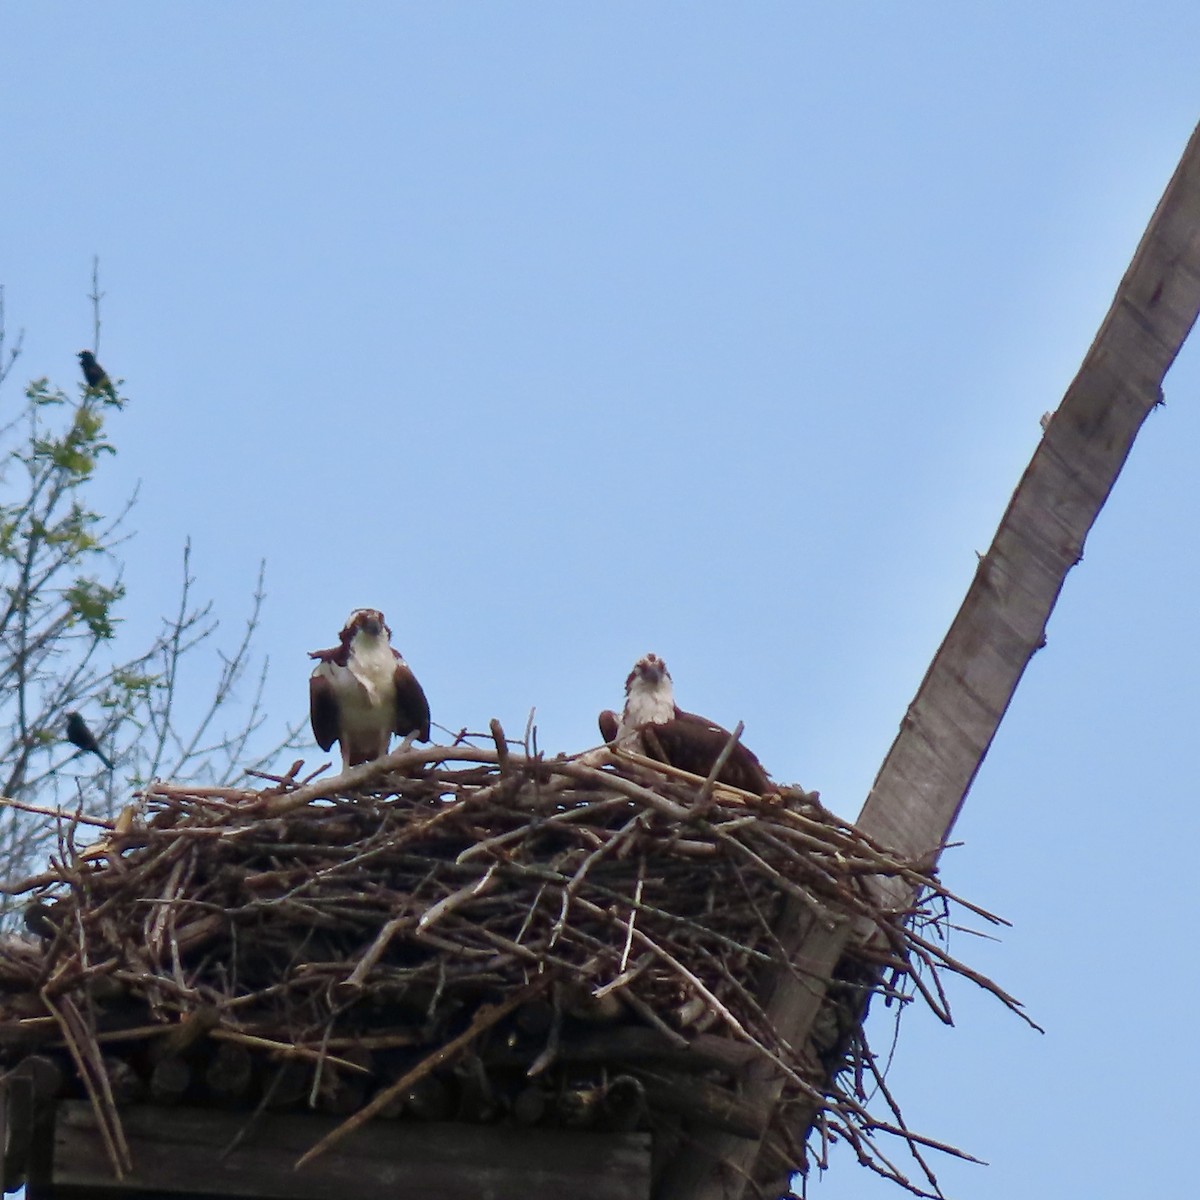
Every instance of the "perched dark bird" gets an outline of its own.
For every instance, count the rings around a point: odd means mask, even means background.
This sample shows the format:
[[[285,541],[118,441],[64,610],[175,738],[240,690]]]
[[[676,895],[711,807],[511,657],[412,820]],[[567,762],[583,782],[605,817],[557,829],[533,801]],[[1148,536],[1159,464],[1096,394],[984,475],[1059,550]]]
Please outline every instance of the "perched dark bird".
[[[67,715],[66,732],[67,740],[82,751],[95,754],[109,770],[113,770],[113,763],[103,752],[100,748],[96,738],[86,723],[81,714],[75,711],[69,711]]]
[[[628,748],[706,778],[731,736],[730,732],[708,719],[679,709],[675,704],[672,679],[664,663],[657,655],[648,654],[635,664],[626,681],[626,700],[620,717],[608,709],[599,715],[600,730],[605,741]],[[723,783],[761,795],[771,790],[772,786],[768,775],[755,755],[738,741],[734,746],[717,777]]]
[[[412,734],[424,742],[430,739],[430,708],[423,689],[402,657],[390,644],[391,632],[379,610],[359,609],[351,613],[335,648],[310,652],[310,657],[320,660],[310,679],[310,716],[316,742],[327,752],[337,740],[341,749],[344,768],[373,760],[387,753],[392,733],[402,737]]]
[[[108,375],[101,365],[97,362],[92,352],[86,349],[78,353],[82,371],[88,387],[93,390],[106,392],[110,398],[115,399],[116,395],[114,387]]]
[[[43,938],[53,939],[59,933],[59,927],[54,919],[54,907],[57,902],[53,900],[49,903],[40,900],[36,900],[29,903],[25,908],[23,914],[24,925],[31,932]]]

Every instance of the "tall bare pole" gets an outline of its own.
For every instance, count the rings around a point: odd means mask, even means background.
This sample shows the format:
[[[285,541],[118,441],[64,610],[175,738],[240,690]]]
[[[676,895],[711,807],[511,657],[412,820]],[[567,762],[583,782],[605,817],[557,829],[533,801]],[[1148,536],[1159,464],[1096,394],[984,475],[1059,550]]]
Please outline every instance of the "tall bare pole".
[[[1030,658],[1044,642],[1046,625],[1070,569],[1080,560],[1085,539],[1113,487],[1144,419],[1162,399],[1163,380],[1200,313],[1200,126],[1192,136],[1077,375],[1050,420],[958,612],[911,704],[858,818],[860,828],[905,858],[936,862]],[[768,1014],[784,1038],[794,1046],[806,1041],[830,976],[853,930],[808,928],[802,912],[793,909],[782,939],[800,972],[780,972],[769,994]],[[769,1167],[756,1167],[760,1142],[721,1134],[683,1152],[659,1187],[657,1200],[738,1200],[750,1174],[777,1184]],[[766,1064],[754,1063],[743,1080],[743,1098],[754,1104],[774,1105],[783,1082]],[[901,881],[887,883],[884,897],[902,908],[912,899]]]

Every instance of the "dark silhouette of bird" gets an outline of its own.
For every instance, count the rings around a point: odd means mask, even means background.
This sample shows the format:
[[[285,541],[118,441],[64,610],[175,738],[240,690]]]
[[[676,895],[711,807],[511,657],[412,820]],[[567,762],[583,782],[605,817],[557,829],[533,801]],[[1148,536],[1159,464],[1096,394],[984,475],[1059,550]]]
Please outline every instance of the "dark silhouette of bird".
[[[101,365],[97,362],[92,352],[86,349],[78,352],[78,356],[83,374],[88,387],[93,390],[106,392],[110,398],[115,399],[116,395],[113,385],[108,375]]]
[[[32,901],[25,907],[23,914],[23,921],[26,928],[31,932],[43,938],[54,939],[59,932],[59,927],[54,918],[54,908],[58,902],[53,900],[49,903],[41,901]]]
[[[103,752],[100,748],[96,738],[81,715],[75,711],[69,711],[67,715],[66,732],[67,740],[82,751],[95,754],[109,770],[113,770],[113,763]]]

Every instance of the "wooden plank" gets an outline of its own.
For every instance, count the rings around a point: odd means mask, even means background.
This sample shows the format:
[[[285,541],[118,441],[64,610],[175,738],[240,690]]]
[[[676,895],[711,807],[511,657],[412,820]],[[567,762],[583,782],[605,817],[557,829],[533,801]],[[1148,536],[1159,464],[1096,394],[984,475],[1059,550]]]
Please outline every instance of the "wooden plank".
[[[1118,476],[1143,421],[1161,399],[1163,379],[1200,313],[1200,131],[1197,127],[1146,230],[1100,330],[1021,479],[963,603],[910,706],[858,819],[859,827],[905,857],[936,862],[1028,662],[1044,640],[1044,630],[1069,570],[1079,561],[1085,539]],[[792,1046],[806,1041],[830,975],[852,931],[811,929],[795,906],[781,939],[795,961],[811,974],[802,981],[785,972],[776,979],[767,1009],[773,1024]],[[707,1140],[699,1152],[679,1156],[655,1193],[659,1200],[738,1200],[758,1158],[759,1140],[722,1135]],[[783,1082],[760,1061],[745,1072],[743,1096],[749,1102],[776,1103]],[[903,883],[896,879],[882,889],[885,897],[902,906],[909,899]],[[767,1195],[782,1181],[767,1177]]]
[[[6,1193],[17,1189],[24,1183],[29,1169],[35,1128],[35,1096],[33,1078],[27,1074],[18,1074],[13,1072],[0,1088],[0,1094],[3,1098],[0,1120],[3,1140],[3,1150],[0,1162],[0,1185]]]
[[[118,1183],[113,1179],[90,1104],[67,1100],[59,1105],[55,1133],[51,1189],[90,1189],[117,1197],[151,1191],[161,1194],[260,1197],[264,1200],[327,1200],[338,1196],[362,1200],[557,1200],[635,1200],[649,1196],[650,1135],[375,1121],[348,1136],[338,1148],[296,1172],[296,1159],[340,1122],[310,1115],[267,1116],[232,1153],[221,1155],[246,1123],[249,1114],[214,1110],[136,1106],[121,1111],[135,1166],[133,1174]],[[36,1181],[30,1196],[45,1194],[43,1181]]]

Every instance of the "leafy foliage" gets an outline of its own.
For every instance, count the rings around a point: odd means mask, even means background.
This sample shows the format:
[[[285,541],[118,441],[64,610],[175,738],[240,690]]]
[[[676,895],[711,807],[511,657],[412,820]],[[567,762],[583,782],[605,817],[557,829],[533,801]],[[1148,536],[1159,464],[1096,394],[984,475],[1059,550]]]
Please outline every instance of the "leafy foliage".
[[[221,784],[265,763],[297,740],[298,727],[264,753],[250,750],[266,719],[261,704],[268,663],[257,663],[252,649],[265,597],[261,569],[244,629],[232,651],[212,646],[219,628],[210,604],[196,601],[188,544],[184,549],[179,605],[147,641],[123,630],[120,610],[126,595],[119,552],[137,493],[111,518],[90,504],[88,490],[102,464],[116,454],[109,427],[128,402],[118,389],[81,385],[74,396],[42,378],[28,384],[21,413],[0,431],[0,787],[4,796],[30,804],[79,807],[82,811],[110,815],[137,786],[157,777]],[[0,878],[9,878],[33,867],[53,847],[51,825],[42,817],[6,805],[0,808]],[[115,770],[65,740],[65,716],[74,709],[83,714]],[[20,340],[7,351],[0,289],[0,386],[20,354]],[[218,660],[216,681],[185,688],[193,667],[210,661],[215,648]],[[145,648],[123,657],[121,648],[141,639]],[[253,685],[248,701],[240,692],[249,675]]]

